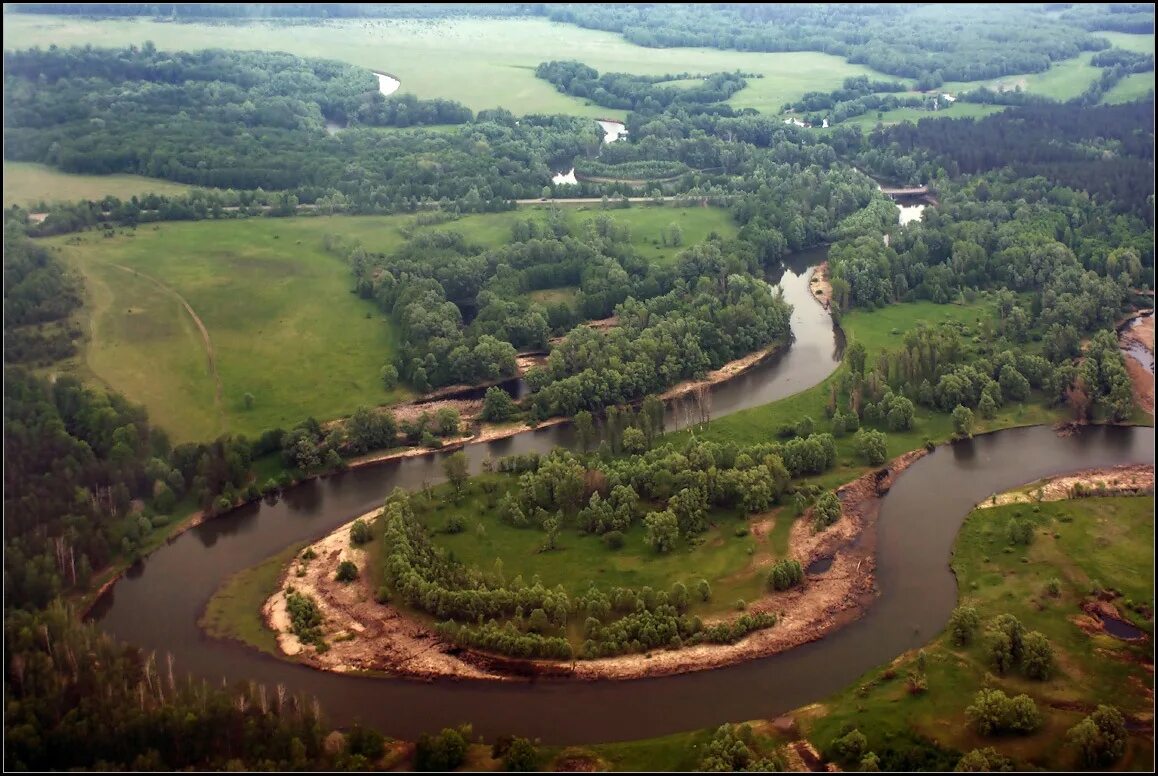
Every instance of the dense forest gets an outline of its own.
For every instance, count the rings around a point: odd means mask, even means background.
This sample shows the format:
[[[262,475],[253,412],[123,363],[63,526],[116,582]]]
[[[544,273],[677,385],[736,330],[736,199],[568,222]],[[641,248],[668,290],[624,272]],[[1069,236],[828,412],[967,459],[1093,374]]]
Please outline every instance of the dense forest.
[[[788,334],[788,308],[761,282],[747,277],[761,266],[751,245],[714,243],[683,252],[675,269],[658,267],[638,258],[629,243],[629,229],[605,214],[588,221],[581,230],[571,230],[557,210],[546,224],[531,219],[515,224],[510,245],[486,252],[470,245],[460,233],[444,230],[420,233],[392,255],[368,255],[362,247],[334,239],[329,242],[351,265],[359,294],[376,300],[398,323],[403,346],[394,366],[400,376],[421,391],[449,384],[491,381],[514,374],[516,350],[545,350],[550,334],[568,332],[580,321],[617,315],[620,325],[605,335],[583,326],[576,329],[554,348],[548,369],[527,376],[537,396],[534,408],[540,419],[637,399],[785,338]],[[532,302],[527,295],[532,290],[575,287],[575,300],[547,305]],[[716,294],[721,304],[706,305],[704,295]],[[475,313],[464,326],[463,310]]]
[[[676,107],[692,112],[708,111],[732,115],[731,109],[714,103],[724,102],[747,85],[744,75],[737,73],[717,73],[705,75],[683,73],[652,76],[642,76],[623,73],[605,73],[601,76],[595,69],[576,61],[553,61],[540,64],[535,71],[536,76],[552,83],[560,92],[588,100],[600,106],[649,114],[657,113]],[[664,86],[665,83],[691,80],[703,82],[691,87]]]
[[[904,107],[916,107],[934,110],[940,96],[918,94],[896,97],[896,93],[908,91],[908,87],[901,82],[872,81],[866,76],[846,78],[841,88],[828,93],[816,92],[806,93],[800,100],[785,105],[785,109],[803,114],[805,121],[814,126],[819,126],[826,121],[830,126],[871,111],[884,111]]]
[[[887,162],[891,158],[911,158],[921,165],[942,169],[951,176],[1009,168],[1018,178],[1044,177],[1054,184],[1088,192],[1090,196],[1120,212],[1132,213],[1152,223],[1154,164],[1154,103],[1152,99],[1116,105],[1080,106],[1074,103],[1031,105],[978,119],[931,118],[874,131],[867,139],[868,150],[861,157],[865,165],[891,179],[912,180],[916,167],[908,174]],[[916,175],[916,179],[928,180],[932,176]]]
[[[145,411],[119,396],[83,387],[74,377],[57,377],[52,383],[13,366],[5,370],[5,606],[42,608],[63,591],[88,589],[93,578],[118,559],[133,559],[157,530],[171,522],[180,503],[210,511],[230,508],[244,493],[249,481],[252,446],[245,439],[226,436],[208,444],[188,443],[172,447],[164,431],[149,424]]]
[[[515,117],[505,110],[483,111],[464,133],[423,132],[385,133],[354,129],[329,137],[324,122],[413,126],[423,123],[460,123],[472,119],[470,110],[445,100],[420,101],[410,96],[383,98],[371,73],[342,63],[267,52],[160,52],[147,45],[119,50],[85,48],[5,52],[5,155],[6,159],[47,163],[68,172],[96,174],[124,172],[225,189],[294,189],[306,203],[333,192],[363,203],[399,207],[425,200],[462,199],[468,209],[504,209],[506,200],[537,195],[550,176],[548,164],[599,147],[595,124],[561,116]],[[425,162],[432,154],[441,160],[443,174],[436,175]]]
[[[75,354],[80,331],[70,317],[82,304],[82,282],[45,248],[28,239],[20,225],[12,222],[5,227],[3,267],[5,292],[4,301],[4,363],[25,363],[46,364],[61,360]]]

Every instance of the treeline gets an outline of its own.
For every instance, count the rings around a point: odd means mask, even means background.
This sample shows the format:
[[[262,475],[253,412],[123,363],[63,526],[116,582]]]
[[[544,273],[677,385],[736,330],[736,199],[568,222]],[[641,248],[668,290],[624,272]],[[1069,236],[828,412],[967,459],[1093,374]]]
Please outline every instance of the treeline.
[[[1019,178],[1043,177],[1058,185],[1082,191],[1121,212],[1132,213],[1152,221],[1152,205],[1147,201],[1154,191],[1154,103],[1152,99],[1116,105],[1040,104],[1002,112],[980,119],[923,119],[915,124],[903,123],[874,132],[868,138],[869,150],[897,157],[910,156],[926,159],[943,168],[950,177],[1008,168]]]
[[[621,33],[628,41],[647,47],[706,47],[766,52],[819,51],[896,76],[917,79],[919,90],[934,89],[946,81],[970,81],[1047,70],[1053,62],[1073,58],[1083,51],[1109,48],[1108,42],[1088,32],[1090,21],[1063,16],[1060,20],[1037,9],[1025,7],[921,9],[886,5],[841,6],[788,4],[630,5],[602,8],[573,4],[545,6],[544,13],[552,20]],[[1152,14],[1148,26],[1153,30]]]
[[[931,109],[938,95],[915,95],[898,97],[891,93],[905,92],[909,89],[904,83],[884,81],[870,81],[867,76],[846,78],[841,89],[830,92],[808,92],[799,100],[785,105],[786,110],[792,110],[805,115],[805,120],[814,126],[819,126],[825,119],[832,125],[868,112],[890,110],[900,107],[924,107]]]
[[[138,16],[179,19],[228,19],[233,21],[268,18],[281,19],[378,18],[412,18],[435,19],[465,16],[508,17],[535,13],[535,7],[521,4],[497,3],[452,3],[429,5],[386,3],[122,3],[51,3],[39,4],[17,3],[6,7],[9,11],[32,14],[73,15],[101,18],[131,17]]]
[[[774,295],[763,280],[728,272],[726,258],[719,245],[707,242],[681,254],[677,271],[682,276],[667,293],[642,301],[630,297],[615,309],[619,325],[603,334],[583,326],[572,331],[552,351],[545,366],[531,370],[525,379],[534,392],[531,417],[568,416],[582,409],[596,409],[604,404],[630,402],[689,378],[699,378],[733,360],[773,344],[788,342],[791,307],[778,295]]]
[[[133,558],[155,529],[168,524],[179,501],[211,511],[231,507],[248,489],[251,447],[244,439],[225,436],[209,444],[186,443],[172,448],[164,431],[150,425],[143,408],[128,403],[122,396],[86,389],[72,377],[58,377],[51,383],[14,367],[5,371],[5,539],[6,607],[41,608],[64,590],[86,590],[92,578],[119,557]]]
[[[506,110],[481,111],[468,133],[429,132],[385,133],[356,128],[328,137],[324,123],[379,122],[400,126],[469,121],[468,109],[446,101],[416,101],[409,96],[382,98],[372,73],[341,63],[266,52],[158,52],[148,43],[143,48],[31,50],[5,53],[5,158],[45,163],[71,173],[133,173],[207,187],[244,190],[291,190],[304,203],[338,194],[366,209],[413,209],[422,201],[462,200],[465,210],[502,210],[510,200],[538,195],[549,176],[549,161],[574,157],[600,143],[594,122],[565,117],[528,116],[517,119]],[[442,174],[433,174],[427,160],[438,157]]]
[[[383,755],[383,739],[377,732],[354,728],[336,749],[326,745],[327,730],[318,714],[316,702],[249,682],[225,689],[185,678],[169,659],[116,643],[92,625],[80,625],[74,612],[57,605],[36,614],[7,610],[4,645],[8,668],[5,686],[5,770],[21,771],[118,770],[155,771],[182,770],[299,770],[364,769]]]
[[[325,243],[350,263],[357,293],[378,303],[400,326],[402,345],[392,369],[419,391],[445,385],[494,381],[514,374],[516,350],[543,350],[551,333],[571,331],[579,321],[617,316],[619,325],[603,335],[588,327],[576,327],[553,351],[546,367],[530,371],[526,378],[535,395],[530,410],[537,419],[636,400],[788,337],[789,307],[762,282],[749,276],[763,266],[753,246],[739,241],[714,241],[684,252],[673,269],[652,265],[635,255],[627,226],[601,214],[576,229],[568,225],[562,212],[553,210],[546,222],[528,219],[515,223],[512,244],[483,252],[457,232],[433,230],[416,233],[392,255],[368,255],[362,247],[331,236]],[[574,301],[543,305],[529,300],[528,291],[577,286]],[[469,323],[464,322],[463,310],[476,313]]]
[[[4,280],[4,363],[29,363],[41,365],[61,360],[76,353],[76,340],[81,336],[80,328],[70,317],[82,304],[82,281],[46,248],[28,239],[18,223],[7,223],[4,238],[3,274]]]
[[[1153,34],[1155,30],[1154,8],[1151,4],[1141,3],[1112,3],[1108,4],[1073,4],[1059,16],[1061,20],[1092,31],[1113,31],[1140,34]]]
[[[1111,207],[1097,204],[1082,193],[1048,184],[1043,178],[1019,179],[1008,173],[981,177],[940,190],[941,204],[919,224],[912,224],[893,236],[888,246],[870,236],[840,240],[829,251],[834,303],[841,309],[878,307],[898,301],[921,299],[944,303],[984,288],[1032,294],[1032,305],[1019,305],[1024,316],[1019,328],[1025,331],[1058,323],[1086,332],[1114,324],[1132,287],[1152,285],[1153,233],[1140,219],[1116,214]]]
[[[646,160],[609,164],[596,160],[580,159],[576,161],[574,169],[577,176],[632,180],[653,180],[675,178],[689,171],[687,164],[679,161],[653,160]]]
[[[597,70],[577,61],[545,61],[536,68],[535,75],[555,85],[558,91],[610,108],[653,114],[678,106],[695,113],[698,106],[724,102],[748,84],[741,73],[717,73],[704,76],[687,74],[647,76],[622,73],[604,73],[601,77]],[[690,79],[703,82],[690,87],[660,86],[665,82]]]

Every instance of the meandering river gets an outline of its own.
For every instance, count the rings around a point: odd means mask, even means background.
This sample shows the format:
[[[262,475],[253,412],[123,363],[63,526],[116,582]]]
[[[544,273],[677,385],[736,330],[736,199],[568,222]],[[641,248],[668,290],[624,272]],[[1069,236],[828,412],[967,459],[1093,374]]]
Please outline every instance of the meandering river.
[[[992,493],[1054,472],[1121,463],[1153,461],[1154,430],[1094,427],[1062,439],[1046,428],[1014,429],[944,448],[912,465],[882,503],[878,536],[878,579],[882,593],[863,619],[822,640],[778,655],[722,669],[680,676],[622,682],[473,683],[447,680],[427,683],[322,672],[267,656],[247,646],[210,639],[195,624],[209,598],[225,579],[294,543],[322,535],[382,502],[393,487],[416,488],[442,480],[441,454],[391,462],[330,477],[288,491],[276,505],[253,504],[192,529],[130,571],[94,609],[93,615],[110,634],[146,649],[172,653],[180,669],[212,681],[254,680],[318,698],[332,724],[343,725],[360,720],[393,736],[409,738],[461,722],[472,722],[476,733],[490,737],[511,732],[556,744],[625,740],[777,714],[840,690],[866,670],[931,639],[944,625],[956,601],[956,586],[947,564],[952,541],[969,507]],[[769,402],[815,385],[836,368],[842,342],[827,313],[809,297],[811,266],[823,259],[824,249],[797,256],[776,280],[793,306],[793,347],[737,379],[713,388],[712,417]],[[486,458],[572,445],[573,431],[560,425],[465,449],[475,471]],[[668,428],[680,427],[684,413],[679,403],[669,411]]]

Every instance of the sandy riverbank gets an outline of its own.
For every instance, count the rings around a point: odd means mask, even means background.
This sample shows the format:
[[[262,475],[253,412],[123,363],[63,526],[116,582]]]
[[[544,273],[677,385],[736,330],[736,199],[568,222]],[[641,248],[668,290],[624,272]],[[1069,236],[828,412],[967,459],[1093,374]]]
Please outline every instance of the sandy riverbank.
[[[1119,338],[1120,345],[1123,349],[1124,361],[1131,381],[1135,402],[1146,412],[1154,416],[1155,408],[1155,378],[1152,368],[1154,352],[1154,315],[1149,315],[1142,318],[1134,325],[1122,331]],[[1133,351],[1136,347],[1144,348],[1150,355],[1150,365],[1143,365]]]
[[[414,679],[443,678],[513,680],[542,675],[588,680],[627,679],[675,674],[714,668],[778,653],[825,636],[861,616],[875,595],[875,527],[881,498],[897,475],[927,452],[923,448],[901,456],[884,469],[871,472],[839,488],[843,517],[826,531],[813,535],[810,526],[811,516],[808,512],[793,524],[790,541],[791,554],[805,566],[819,558],[833,556],[832,567],[821,575],[808,575],[803,586],[790,591],[767,594],[750,605],[747,612],[777,612],[781,620],[772,628],[756,632],[733,645],[704,645],[571,663],[560,661],[516,661],[459,648],[438,638],[429,628],[389,605],[376,604],[365,572],[355,583],[341,584],[333,579],[338,562],[348,559],[363,566],[364,552],[349,545],[349,523],[312,546],[317,557],[305,565],[296,559],[284,573],[278,590],[262,609],[267,625],[278,632],[283,651],[317,668],[341,672],[377,671]],[[327,620],[324,627],[329,650],[320,654],[286,634],[285,589],[287,585],[316,599]]]
[[[1032,503],[1065,500],[1077,497],[1079,486],[1087,492],[1100,496],[1141,495],[1154,492],[1154,469],[1152,465],[1132,464],[1106,468],[1089,469],[1063,475],[1048,477],[1022,488],[996,495],[976,505],[981,509],[1015,503]],[[1040,498],[1036,495],[1040,489]]]
[[[828,270],[828,263],[827,260],[817,266],[810,281],[810,290],[816,300],[821,303],[826,310],[830,309],[832,296],[832,287],[829,279]]]

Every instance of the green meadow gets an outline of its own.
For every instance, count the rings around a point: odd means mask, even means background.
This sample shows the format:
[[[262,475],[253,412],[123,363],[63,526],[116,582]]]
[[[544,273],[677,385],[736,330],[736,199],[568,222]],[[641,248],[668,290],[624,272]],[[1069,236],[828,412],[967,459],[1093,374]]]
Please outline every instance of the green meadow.
[[[60,172],[44,165],[32,163],[3,161],[3,208],[18,205],[29,209],[39,203],[72,202],[83,199],[98,200],[110,195],[123,199],[150,193],[161,195],[185,194],[195,188],[184,184],[134,175],[83,175]]]
[[[1145,98],[1148,95],[1153,95],[1155,88],[1155,72],[1150,72],[1132,74],[1125,77],[1109,91],[1104,95],[1101,102],[1108,104],[1116,104],[1129,102]]]
[[[962,753],[989,745],[1027,767],[1053,770],[1082,769],[1073,748],[1066,745],[1066,732],[1099,704],[1115,705],[1127,718],[1152,719],[1153,675],[1138,664],[1153,657],[1151,643],[1132,644],[1099,634],[1090,636],[1073,622],[1093,584],[1122,591],[1116,607],[1152,636],[1153,623],[1128,610],[1127,600],[1153,606],[1153,497],[1122,497],[1025,504],[975,510],[967,518],[953,548],[952,567],[958,581],[960,604],[975,607],[983,625],[1002,614],[1014,614],[1027,630],[1046,635],[1054,651],[1056,670],[1045,682],[1028,679],[1015,670],[1000,675],[989,664],[980,632],[967,646],[955,646],[944,632],[918,653],[908,653],[868,673],[837,697],[798,712],[805,718],[804,733],[823,751],[848,727],[856,727],[867,737],[870,751],[891,748],[927,749],[929,741]],[[1011,696],[1024,693],[1033,698],[1044,719],[1040,730],[1026,736],[982,737],[968,726],[965,710],[978,690],[989,685]],[[1113,769],[1152,770],[1152,741],[1145,731],[1131,734],[1125,755]],[[1034,535],[1029,546],[1010,544],[1008,525],[1014,518],[1031,523]],[[911,672],[924,673],[927,690],[911,693],[906,680]],[[1057,580],[1056,594],[1050,588],[1051,580]]]

